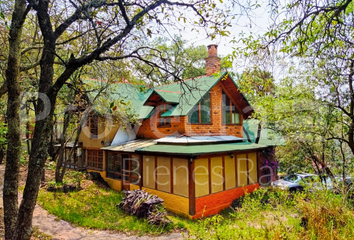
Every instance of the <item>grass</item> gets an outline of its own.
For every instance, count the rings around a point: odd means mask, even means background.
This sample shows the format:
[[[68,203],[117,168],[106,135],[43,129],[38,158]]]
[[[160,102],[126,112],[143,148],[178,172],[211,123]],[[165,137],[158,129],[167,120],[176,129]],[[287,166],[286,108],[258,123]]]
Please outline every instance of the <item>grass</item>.
[[[256,192],[245,197],[242,207],[234,211],[225,211],[219,215],[201,220],[194,227],[190,229],[190,236],[196,239],[301,239],[354,239],[354,221],[353,206],[342,195],[325,192],[317,192],[305,194],[299,194],[289,197],[289,192],[276,192],[265,189]]]
[[[154,235],[167,232],[173,229],[173,225],[163,229],[151,225],[145,220],[137,218],[126,214],[115,206],[120,203],[122,198],[122,194],[113,190],[101,188],[95,184],[93,184],[82,191],[67,193],[56,193],[48,192],[43,189],[39,192],[38,201],[41,206],[52,214],[59,218],[70,222],[76,225],[89,228],[108,230],[115,230],[121,232],[129,232],[140,235],[148,233]]]
[[[75,225],[94,229],[111,230],[138,235],[156,235],[176,231],[188,232],[189,236],[195,239],[325,239],[354,239],[354,219],[353,204],[341,195],[325,192],[316,192],[289,196],[289,192],[276,191],[265,189],[261,189],[244,197],[241,208],[229,208],[223,211],[218,215],[197,220],[192,220],[172,214],[169,217],[172,223],[163,229],[149,224],[146,220],[137,218],[126,214],[116,206],[122,200],[122,193],[98,186],[90,181],[84,180],[84,190],[70,193],[52,193],[41,189],[39,194],[38,201],[40,205],[54,215]]]
[[[149,224],[146,220],[131,216],[125,213],[120,209],[116,207],[121,201],[123,194],[111,189],[97,185],[89,180],[83,180],[81,185],[84,189],[80,191],[67,193],[57,192],[47,192],[44,188],[40,189],[37,201],[40,205],[50,213],[58,218],[69,222],[77,226],[93,229],[109,230],[142,236],[147,234],[154,235],[158,235],[164,233],[184,231],[191,228],[197,222],[171,213],[169,217],[172,223],[163,228]],[[69,170],[65,175],[64,182],[68,184],[77,184],[74,175],[74,171]],[[49,185],[53,184],[53,169],[46,168],[46,176]]]

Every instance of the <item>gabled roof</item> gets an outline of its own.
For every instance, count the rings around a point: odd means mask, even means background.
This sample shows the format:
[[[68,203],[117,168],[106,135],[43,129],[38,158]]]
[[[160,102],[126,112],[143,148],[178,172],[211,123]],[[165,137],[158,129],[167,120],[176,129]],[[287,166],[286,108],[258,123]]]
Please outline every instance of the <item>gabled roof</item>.
[[[244,118],[245,119],[252,114],[253,110],[247,100],[238,89],[237,85],[228,73],[224,72],[225,73],[216,74],[209,76],[203,76],[166,85],[161,86],[151,89],[144,86],[127,83],[122,83],[110,84],[103,93],[105,98],[109,101],[122,100],[126,102],[130,102],[141,119],[149,118],[153,110],[153,106],[156,102],[161,100],[172,105],[173,107],[160,116],[162,117],[183,116],[187,115],[206,93],[208,93],[220,80],[226,89],[228,89],[242,109]],[[105,82],[93,79],[88,79],[84,81],[91,87],[87,88],[94,90],[88,94],[90,100],[94,99],[98,92],[98,88]]]
[[[98,80],[92,79],[86,79],[82,82],[84,82],[86,91],[88,91],[88,96],[91,102],[96,97],[102,87],[107,86],[100,94],[107,102],[109,106],[110,102],[123,100],[126,103],[130,102],[132,107],[141,119],[148,118],[153,108],[149,106],[142,106],[152,93],[154,91],[142,85],[137,84],[125,83],[113,83],[109,84],[105,81]]]
[[[168,85],[161,86],[153,90],[160,94],[163,93],[167,95],[168,93],[170,96],[170,98],[176,98],[179,100],[177,105],[162,115],[162,117],[180,116],[184,116],[188,114],[192,109],[210,89],[216,85],[219,81],[226,73],[224,73],[219,76],[204,76],[194,79],[185,81],[181,83],[180,82]]]
[[[245,97],[239,92],[236,84],[233,79],[229,76],[227,72],[216,75],[206,76],[202,76],[194,79],[186,80],[185,81],[161,86],[154,88],[153,92],[144,104],[145,105],[150,105],[159,100],[160,99],[167,103],[174,105],[173,107],[163,114],[161,115],[162,117],[183,116],[187,115],[192,109],[201,99],[208,92],[220,81],[230,89],[232,89],[232,93],[235,97],[241,108],[247,110],[243,112],[244,118],[250,116],[253,110]]]
[[[179,103],[179,93],[171,92],[167,90],[159,89],[154,89],[154,93],[155,93],[162,98],[165,102],[172,103]]]

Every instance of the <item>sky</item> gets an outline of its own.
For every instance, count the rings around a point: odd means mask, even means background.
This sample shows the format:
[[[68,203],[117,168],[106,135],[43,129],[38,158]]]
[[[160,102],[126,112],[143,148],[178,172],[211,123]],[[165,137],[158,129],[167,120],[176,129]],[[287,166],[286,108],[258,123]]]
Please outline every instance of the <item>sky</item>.
[[[239,39],[242,32],[247,36],[251,33],[264,34],[271,23],[268,5],[267,1],[261,1],[260,3],[261,7],[258,8],[251,13],[249,17],[243,16],[237,18],[232,21],[232,27],[227,30],[231,32],[230,33],[229,37],[219,36],[215,39],[211,40],[207,39],[206,35],[199,34],[195,32],[191,32],[187,30],[184,34],[182,31],[183,38],[188,41],[189,44],[197,46],[200,45],[218,44],[218,53],[221,57],[231,53],[234,47],[242,47],[242,44],[229,43],[235,38]],[[234,9],[234,14],[239,14],[239,9]]]

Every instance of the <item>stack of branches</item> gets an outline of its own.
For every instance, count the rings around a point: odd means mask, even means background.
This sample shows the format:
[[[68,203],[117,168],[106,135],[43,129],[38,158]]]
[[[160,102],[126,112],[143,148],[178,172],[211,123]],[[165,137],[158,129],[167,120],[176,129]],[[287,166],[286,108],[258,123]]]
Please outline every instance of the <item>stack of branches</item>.
[[[128,191],[125,196],[117,207],[118,207],[132,215],[134,215],[140,218],[147,218],[148,222],[155,225],[166,225],[170,222],[167,217],[167,212],[163,206],[163,199],[159,198],[155,195],[148,193],[144,190],[135,190],[133,191]]]

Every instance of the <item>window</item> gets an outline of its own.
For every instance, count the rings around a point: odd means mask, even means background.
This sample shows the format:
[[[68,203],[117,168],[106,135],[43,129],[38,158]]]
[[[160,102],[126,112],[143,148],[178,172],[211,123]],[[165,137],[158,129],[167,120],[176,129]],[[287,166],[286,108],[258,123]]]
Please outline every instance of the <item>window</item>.
[[[299,182],[301,179],[299,176],[295,175],[291,174],[293,175],[289,175],[283,178],[283,180],[295,183]]]
[[[90,123],[89,121],[90,128],[91,138],[98,138],[98,116],[91,116],[89,117]]]
[[[167,104],[163,104],[165,105],[160,105],[159,108],[159,113],[158,126],[161,127],[170,127],[171,125],[171,119],[168,117],[161,117],[162,114],[169,110],[171,106]]]
[[[87,150],[88,158],[88,163],[87,167],[101,170],[103,169],[103,152],[99,150]]]
[[[109,152],[107,155],[107,177],[110,178],[121,180],[122,180],[123,177],[125,182],[137,184],[139,181],[139,157],[138,155],[118,154],[120,153]]]
[[[194,106],[191,112],[188,116],[188,122],[194,124],[207,124],[211,123],[211,106],[210,93],[207,93],[201,100],[199,103]]]
[[[240,124],[240,114],[238,110],[226,93],[225,93],[223,89],[222,94],[222,113],[223,123],[226,124]]]

